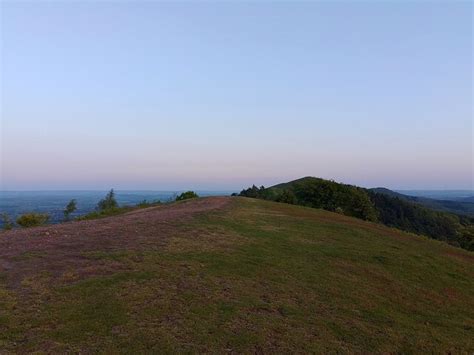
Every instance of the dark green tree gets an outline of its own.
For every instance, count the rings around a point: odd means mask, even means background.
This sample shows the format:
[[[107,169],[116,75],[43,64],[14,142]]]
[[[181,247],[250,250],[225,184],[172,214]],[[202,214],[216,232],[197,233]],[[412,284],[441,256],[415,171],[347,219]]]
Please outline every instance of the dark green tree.
[[[296,204],[297,202],[297,200],[295,195],[292,190],[286,189],[281,193],[281,194],[276,197],[275,201],[289,204]]]
[[[69,220],[70,216],[77,208],[77,204],[75,199],[72,199],[67,205],[64,210],[63,212],[65,220]]]
[[[187,199],[198,198],[199,196],[193,191],[187,191],[180,194],[180,195],[176,197],[176,201],[186,200]]]
[[[103,211],[113,209],[118,207],[118,204],[115,198],[115,193],[113,189],[111,189],[107,194],[104,199],[100,200],[97,206],[98,211]]]
[[[245,189],[240,192],[240,196],[248,197],[253,198],[259,198],[266,199],[266,190],[264,186],[261,186],[259,189],[257,186],[253,185],[253,186],[247,189]]]

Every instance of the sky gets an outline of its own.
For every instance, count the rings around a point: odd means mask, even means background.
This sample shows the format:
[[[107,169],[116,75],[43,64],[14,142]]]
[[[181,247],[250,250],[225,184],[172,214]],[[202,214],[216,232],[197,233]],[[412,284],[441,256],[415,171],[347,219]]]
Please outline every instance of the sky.
[[[472,84],[473,8],[471,2],[387,1],[304,2],[236,1],[217,2],[207,1],[168,2],[150,1],[42,1],[26,2],[2,0],[0,4],[1,15],[0,190],[129,189],[173,190],[178,189],[239,189],[254,184],[267,186],[305,176],[315,176],[367,187],[383,186],[395,189],[474,189]]]

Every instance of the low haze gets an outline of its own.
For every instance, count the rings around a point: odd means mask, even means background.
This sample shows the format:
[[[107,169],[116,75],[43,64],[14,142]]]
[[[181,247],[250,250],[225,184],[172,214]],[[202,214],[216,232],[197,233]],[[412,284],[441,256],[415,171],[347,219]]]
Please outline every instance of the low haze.
[[[472,6],[470,2],[322,2],[228,3],[206,2],[1,2],[1,190],[84,189],[120,188],[125,189],[239,189],[253,183],[266,185],[310,175],[368,187],[381,186],[398,189],[473,189],[472,62]]]

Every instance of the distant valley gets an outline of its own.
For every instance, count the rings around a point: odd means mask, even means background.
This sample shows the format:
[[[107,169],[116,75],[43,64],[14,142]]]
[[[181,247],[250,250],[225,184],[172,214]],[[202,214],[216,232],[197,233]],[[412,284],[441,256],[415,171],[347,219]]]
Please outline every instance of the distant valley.
[[[474,202],[474,190],[400,190],[396,189],[392,191],[394,191],[404,195],[412,196],[417,197],[422,197],[434,199],[443,200],[461,201],[465,200],[467,202]]]
[[[471,192],[469,191],[423,191],[402,191],[404,192],[390,190],[385,188],[374,188],[369,190],[379,193],[387,194],[388,195],[421,204],[432,209],[442,211],[466,215],[474,215],[474,194],[471,190],[472,196],[466,196]],[[415,195],[410,195],[411,192]],[[434,196],[432,197],[426,197],[428,196]],[[438,198],[434,198],[435,195]]]

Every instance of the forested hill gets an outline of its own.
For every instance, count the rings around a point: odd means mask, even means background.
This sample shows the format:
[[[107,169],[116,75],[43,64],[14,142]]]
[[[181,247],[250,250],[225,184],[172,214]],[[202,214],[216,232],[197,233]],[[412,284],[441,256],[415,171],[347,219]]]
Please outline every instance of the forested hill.
[[[398,197],[405,200],[415,202],[435,210],[454,213],[457,214],[462,214],[468,216],[474,216],[474,202],[473,197],[470,197],[458,200],[443,200],[425,197],[405,195],[385,188],[374,188],[369,191],[385,194],[394,197]]]
[[[365,220],[377,222],[406,231],[427,236],[469,250],[474,251],[474,218],[435,210],[424,206],[397,193],[392,194],[339,183],[333,181],[312,177],[306,177],[300,179],[266,188],[262,186],[258,189],[255,185],[241,191],[240,196],[256,198],[323,209]]]

